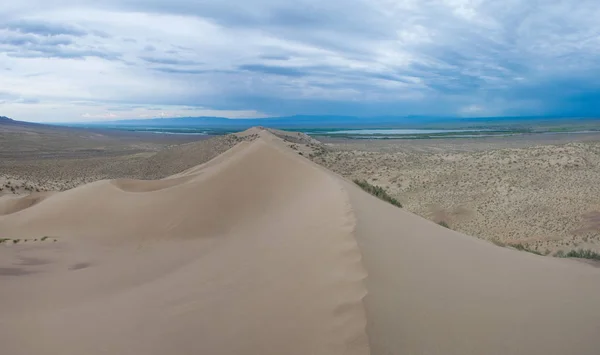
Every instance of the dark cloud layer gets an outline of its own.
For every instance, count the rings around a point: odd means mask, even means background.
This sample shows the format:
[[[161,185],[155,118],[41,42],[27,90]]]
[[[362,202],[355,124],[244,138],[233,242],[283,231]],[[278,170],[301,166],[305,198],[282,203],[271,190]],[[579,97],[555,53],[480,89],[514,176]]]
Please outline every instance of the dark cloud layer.
[[[283,76],[300,77],[309,75],[310,74],[306,71],[299,68],[287,67],[267,65],[261,64],[247,64],[237,67],[243,71],[247,71],[262,74]]]
[[[87,35],[87,32],[74,26],[67,24],[60,24],[37,20],[37,21],[18,19],[6,23],[0,26],[2,28],[13,31],[28,34],[33,34],[45,36],[57,36],[61,35],[76,36],[83,36]]]

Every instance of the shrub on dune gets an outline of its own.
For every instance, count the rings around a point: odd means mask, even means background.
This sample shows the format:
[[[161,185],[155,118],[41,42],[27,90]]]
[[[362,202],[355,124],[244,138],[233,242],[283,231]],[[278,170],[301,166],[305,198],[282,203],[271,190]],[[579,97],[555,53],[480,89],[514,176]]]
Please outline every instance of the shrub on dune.
[[[361,180],[355,179],[354,182],[364,190],[369,193],[379,198],[380,199],[390,203],[396,206],[401,208],[402,204],[395,198],[389,195],[386,190],[379,186],[373,185],[369,183],[365,180]]]
[[[599,260],[600,262],[600,253],[595,252],[591,250],[588,250],[580,249],[578,250],[572,250],[568,252],[565,253],[564,251],[558,251],[555,255],[556,257],[569,258],[580,258],[584,259]]]
[[[450,229],[450,227],[447,222],[443,221],[439,221],[441,222],[438,222],[438,226],[439,225],[446,228]]]

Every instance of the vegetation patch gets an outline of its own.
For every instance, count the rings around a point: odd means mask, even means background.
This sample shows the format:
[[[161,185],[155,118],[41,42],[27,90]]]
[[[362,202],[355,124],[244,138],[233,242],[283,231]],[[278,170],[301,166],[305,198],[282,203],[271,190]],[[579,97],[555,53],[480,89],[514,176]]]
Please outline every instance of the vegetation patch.
[[[47,236],[45,236],[39,239],[22,239],[4,238],[0,238],[0,244],[3,244],[12,242],[13,244],[17,244],[21,242],[25,242],[32,241],[37,242],[38,240],[40,241],[53,240],[51,241],[55,242],[59,241],[55,238],[54,238]]]
[[[507,246],[514,248],[520,251],[523,251],[538,255],[542,256],[544,255],[536,250],[532,249],[531,249],[527,246],[524,245],[520,243],[508,243]]]
[[[520,243],[506,243],[498,239],[491,239],[490,241],[494,244],[501,247],[510,247],[520,251],[528,252],[534,254],[542,256],[546,255],[538,251]]]
[[[497,246],[504,247],[506,247],[506,243],[505,243],[500,240],[496,238],[492,239],[490,241]]]
[[[439,225],[446,228],[450,229],[450,227],[447,222],[443,221],[439,221],[441,222],[438,222],[438,226]]]
[[[364,190],[369,193],[379,198],[380,199],[390,203],[396,206],[401,208],[402,204],[395,198],[389,195],[386,190],[381,187],[373,185],[369,183],[365,180],[361,180],[355,179],[354,182]]]
[[[591,250],[588,250],[581,249],[577,250],[572,250],[568,252],[565,253],[563,250],[559,251],[554,254],[555,257],[566,258],[578,258],[596,260],[600,261],[600,253],[595,252]]]

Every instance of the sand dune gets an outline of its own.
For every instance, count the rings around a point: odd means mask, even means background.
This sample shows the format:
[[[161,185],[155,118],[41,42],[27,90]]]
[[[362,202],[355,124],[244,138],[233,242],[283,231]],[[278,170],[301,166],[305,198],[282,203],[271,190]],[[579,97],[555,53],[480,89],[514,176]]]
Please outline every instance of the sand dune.
[[[4,200],[0,207],[13,212],[0,215],[0,237],[32,239],[51,235],[57,242],[31,242],[0,246],[0,341],[5,354],[480,354],[597,354],[600,347],[600,269],[576,261],[545,258],[501,248],[441,227],[374,198],[347,181],[300,156],[281,139],[264,130],[252,130],[259,137],[251,142],[245,141],[207,163],[159,181],[108,180],[87,184],[10,210]]]
[[[6,215],[14,213],[30,207],[42,201],[48,197],[54,194],[54,192],[36,192],[30,194],[26,196],[11,196],[9,195],[0,197],[0,215]]]

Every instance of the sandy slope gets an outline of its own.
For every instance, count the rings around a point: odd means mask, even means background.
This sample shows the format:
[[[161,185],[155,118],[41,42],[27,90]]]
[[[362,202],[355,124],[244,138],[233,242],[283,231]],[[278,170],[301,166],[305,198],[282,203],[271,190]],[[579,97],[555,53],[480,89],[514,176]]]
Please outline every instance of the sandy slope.
[[[0,215],[6,215],[14,213],[30,207],[42,201],[48,197],[52,196],[56,192],[35,192],[25,196],[15,195],[10,195],[0,196]]]
[[[59,241],[31,242],[0,246],[0,343],[5,354],[468,354],[597,354],[600,346],[600,269],[574,261],[544,258],[505,249],[450,231],[378,200],[288,148],[284,141],[265,131],[258,131],[260,138],[252,142],[244,142],[211,161],[167,179],[155,181],[117,180],[96,182],[50,196],[17,211],[0,216],[0,237],[33,238],[48,235]]]
[[[368,294],[365,300],[369,322],[367,329],[373,354],[597,354],[600,344],[600,269],[576,261],[545,257],[498,247],[492,244],[444,228],[380,201],[347,184],[357,221],[356,235],[363,257],[363,263],[369,275],[366,280]]]

